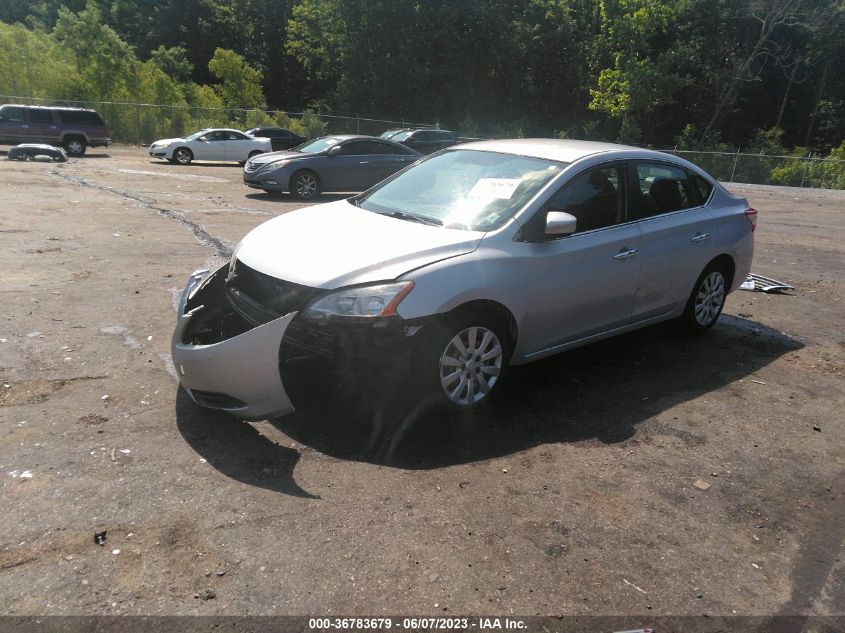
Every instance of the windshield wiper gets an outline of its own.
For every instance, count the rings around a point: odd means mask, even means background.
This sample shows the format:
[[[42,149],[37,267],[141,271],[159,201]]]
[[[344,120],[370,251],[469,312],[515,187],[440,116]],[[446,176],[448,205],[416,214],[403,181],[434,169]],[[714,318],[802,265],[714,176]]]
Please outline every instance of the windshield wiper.
[[[400,211],[394,211],[390,212],[379,212],[380,215],[385,215],[389,217],[435,226],[442,226],[442,221],[438,219],[426,216],[420,216]]]

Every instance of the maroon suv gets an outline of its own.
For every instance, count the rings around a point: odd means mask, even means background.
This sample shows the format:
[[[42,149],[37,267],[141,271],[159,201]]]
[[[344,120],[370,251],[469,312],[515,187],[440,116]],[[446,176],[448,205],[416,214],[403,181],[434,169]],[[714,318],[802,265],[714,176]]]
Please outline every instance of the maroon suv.
[[[94,111],[89,109],[58,107],[49,107],[5,104],[0,107],[0,144],[41,143],[52,145],[61,145],[70,156],[82,156],[88,147],[108,146],[111,141],[103,119]]]

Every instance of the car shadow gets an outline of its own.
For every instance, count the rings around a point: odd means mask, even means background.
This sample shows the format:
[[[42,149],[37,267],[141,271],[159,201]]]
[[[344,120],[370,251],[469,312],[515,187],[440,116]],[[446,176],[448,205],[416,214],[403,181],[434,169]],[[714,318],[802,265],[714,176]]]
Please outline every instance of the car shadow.
[[[681,403],[695,399],[756,372],[778,358],[804,346],[799,340],[752,321],[724,315],[717,326],[705,336],[688,337],[678,334],[672,324],[661,324],[512,369],[495,404],[463,414],[453,414],[406,402],[404,394],[389,394],[369,402],[352,402],[336,407],[322,395],[314,394],[313,404],[290,416],[275,419],[271,423],[294,440],[330,456],[408,469],[429,469],[499,457],[542,444],[591,440],[609,444],[631,439],[642,422]]]
[[[678,334],[670,324],[661,324],[512,369],[494,404],[459,416],[420,404],[403,392],[394,391],[371,399],[335,401],[316,385],[310,398],[295,401],[299,411],[269,422],[298,443],[335,458],[408,469],[432,469],[490,459],[549,443],[593,441],[611,445],[633,438],[641,424],[664,411],[742,379],[781,357],[804,347],[800,340],[755,322],[727,315],[705,336],[687,337]],[[270,441],[250,426],[226,415],[197,407],[181,389],[176,408],[177,426],[188,443],[222,473],[237,480],[295,496],[314,498],[295,483],[292,473],[300,454]],[[662,429],[692,443],[705,440],[680,430]]]
[[[297,202],[305,204],[327,203],[347,199],[355,193],[344,193],[318,194],[315,198],[307,200],[296,199],[286,192],[253,192],[244,195],[246,198],[263,201],[272,200],[283,200],[289,202]]]
[[[303,490],[293,479],[293,472],[300,456],[297,451],[277,444],[261,434],[251,425],[223,412],[201,408],[192,401],[183,388],[179,387],[176,398],[175,412],[178,430],[189,445],[210,465],[231,479],[295,497],[308,498],[320,498]]]

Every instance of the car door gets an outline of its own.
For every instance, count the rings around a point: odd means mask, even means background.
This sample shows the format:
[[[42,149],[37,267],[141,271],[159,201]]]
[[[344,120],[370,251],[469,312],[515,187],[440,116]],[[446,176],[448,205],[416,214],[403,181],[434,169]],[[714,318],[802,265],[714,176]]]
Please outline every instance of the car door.
[[[30,136],[30,131],[26,113],[26,108],[19,106],[7,105],[0,108],[0,138],[4,143],[13,144],[17,144],[32,140]]]
[[[692,175],[679,166],[661,162],[637,161],[631,165],[630,202],[632,217],[640,225],[642,271],[640,281],[640,288],[635,301],[633,318],[638,321],[666,314],[686,301],[696,280],[707,264],[716,255],[713,251],[713,221],[698,189],[691,180]]]
[[[34,142],[50,144],[57,144],[60,140],[52,111],[46,108],[29,108],[28,111],[31,137]]]
[[[373,141],[363,140],[352,140],[341,144],[338,153],[330,156],[327,163],[330,173],[323,183],[330,183],[331,188],[336,191],[361,191],[367,188],[379,180],[373,180]]]
[[[397,144],[393,144],[375,141],[371,143],[373,149],[370,158],[370,175],[368,187],[383,180],[416,160],[416,155],[409,150]]]
[[[242,163],[246,161],[252,151],[264,151],[264,147],[251,138],[239,132],[227,131],[226,148],[226,160]]]
[[[225,153],[225,132],[217,130],[208,132],[191,143],[190,146],[196,160],[226,160]]]
[[[640,271],[639,245],[640,239],[638,224],[627,222],[626,187],[626,166],[620,162],[586,168],[565,183],[524,227],[520,234],[515,263],[523,268],[525,283],[522,290],[527,310],[520,333],[528,357],[595,334],[624,326],[630,322]],[[543,233],[548,211],[563,211],[577,218],[576,233],[550,240]]]

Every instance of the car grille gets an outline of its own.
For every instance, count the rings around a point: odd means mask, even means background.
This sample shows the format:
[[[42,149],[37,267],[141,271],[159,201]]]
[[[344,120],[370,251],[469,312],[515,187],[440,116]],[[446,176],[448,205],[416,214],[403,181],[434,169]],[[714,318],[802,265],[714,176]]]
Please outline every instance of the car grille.
[[[253,161],[248,161],[245,166],[245,172],[252,173],[258,170],[263,164]]]
[[[226,279],[226,295],[231,307],[245,319],[255,325],[263,324],[292,312],[301,310],[320,290],[269,276],[252,269],[236,259],[234,268]]]

